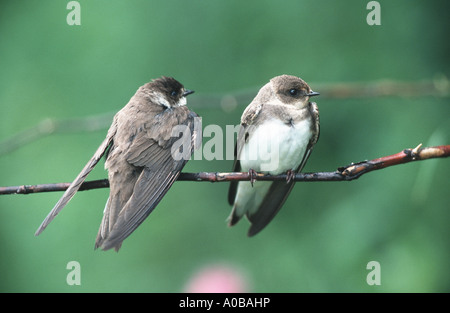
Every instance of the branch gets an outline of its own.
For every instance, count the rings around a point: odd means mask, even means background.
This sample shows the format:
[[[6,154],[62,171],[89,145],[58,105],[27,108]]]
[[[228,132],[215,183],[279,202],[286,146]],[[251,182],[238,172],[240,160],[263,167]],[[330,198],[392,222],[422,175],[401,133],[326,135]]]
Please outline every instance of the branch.
[[[355,163],[339,168],[333,172],[299,173],[294,176],[294,181],[314,182],[321,181],[350,181],[358,178],[363,175],[372,171],[410,162],[435,158],[450,157],[450,145],[446,145],[422,148],[421,144],[413,149],[406,149],[396,154],[379,158],[372,160]],[[252,179],[262,181],[280,181],[287,180],[287,174],[275,175],[271,175],[259,173],[255,175],[243,172],[222,173],[216,172],[203,172],[199,173],[181,173],[177,181],[203,181],[214,182],[237,181],[249,181]],[[4,187],[0,187],[0,194],[23,194],[58,191],[65,191],[70,185],[70,183],[59,183],[55,184],[28,185]],[[109,187],[109,182],[106,178],[102,180],[89,181],[82,184],[79,191]]]

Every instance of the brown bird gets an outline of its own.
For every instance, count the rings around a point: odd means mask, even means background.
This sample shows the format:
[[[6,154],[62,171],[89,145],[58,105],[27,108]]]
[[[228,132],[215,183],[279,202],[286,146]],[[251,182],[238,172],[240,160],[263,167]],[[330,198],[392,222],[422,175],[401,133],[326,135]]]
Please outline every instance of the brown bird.
[[[186,107],[186,96],[194,92],[186,89],[174,78],[164,77],[154,80],[140,87],[125,107],[116,114],[105,139],[96,152],[51,211],[36,232],[38,236],[75,194],[85,179],[104,154],[106,154],[105,168],[107,169],[110,186],[110,195],[105,207],[103,216],[94,247],[106,250],[113,248],[118,251],[124,241],[145,219],[154,209],[175,181],[194,150],[194,144],[202,139],[197,137],[198,129],[194,128],[194,119],[199,116]]]
[[[320,94],[312,91],[306,82],[296,76],[282,75],[271,79],[267,84],[260,89],[257,95],[244,111],[242,117],[236,145],[235,160],[233,168],[233,172],[247,171],[251,174],[256,171],[268,173],[274,175],[287,173],[287,182],[275,181],[276,182],[244,181],[231,183],[228,196],[229,203],[233,206],[229,221],[230,226],[236,224],[244,214],[252,224],[247,236],[253,236],[263,229],[274,217],[278,212],[287,198],[295,183],[292,179],[295,174],[301,171],[319,137],[319,112],[316,103],[309,102],[310,97]]]

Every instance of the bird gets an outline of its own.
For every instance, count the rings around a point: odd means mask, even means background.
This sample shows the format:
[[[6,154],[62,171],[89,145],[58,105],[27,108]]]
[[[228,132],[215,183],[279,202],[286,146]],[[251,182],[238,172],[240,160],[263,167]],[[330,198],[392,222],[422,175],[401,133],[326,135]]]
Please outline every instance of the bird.
[[[227,199],[232,208],[231,213],[228,218],[228,225],[233,226],[245,215],[251,224],[247,234],[251,238],[267,226],[280,210],[295,184],[293,177],[302,170],[318,140],[320,131],[319,112],[317,104],[309,101],[311,97],[318,96],[318,92],[313,91],[303,79],[290,75],[281,75],[273,78],[261,88],[255,97],[243,112],[235,146],[235,157],[233,165],[233,172],[249,172],[251,181],[231,181]],[[254,181],[256,171],[272,175],[287,174],[286,181]]]
[[[188,110],[186,97],[195,91],[185,89],[182,84],[172,77],[163,76],[147,83],[140,87],[126,105],[116,114],[104,140],[93,156],[74,180],[36,231],[35,236],[40,234],[76,193],[87,176],[105,154],[105,168],[108,172],[110,191],[104,210],[103,216],[95,242],[95,249],[100,248],[104,250],[114,249],[118,252],[123,242],[148,216],[158,204],[176,180],[190,157],[202,134],[195,125],[199,117],[195,112]]]

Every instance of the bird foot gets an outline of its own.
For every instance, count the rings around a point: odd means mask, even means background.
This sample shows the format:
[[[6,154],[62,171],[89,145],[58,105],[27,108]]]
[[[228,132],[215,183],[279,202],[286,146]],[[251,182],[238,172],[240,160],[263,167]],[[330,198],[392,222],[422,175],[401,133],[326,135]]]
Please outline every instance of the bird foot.
[[[294,178],[296,174],[294,171],[290,170],[289,169],[286,173],[287,177],[286,175],[286,180],[287,184],[291,182]]]
[[[252,188],[253,186],[253,185],[256,180],[257,173],[253,169],[249,169],[248,173],[250,177],[250,181]]]

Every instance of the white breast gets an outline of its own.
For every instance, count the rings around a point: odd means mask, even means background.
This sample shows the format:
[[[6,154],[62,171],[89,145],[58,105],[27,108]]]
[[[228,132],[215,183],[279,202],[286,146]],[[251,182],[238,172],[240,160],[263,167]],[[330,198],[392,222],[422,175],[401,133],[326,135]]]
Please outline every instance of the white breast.
[[[256,171],[266,172],[270,174],[279,174],[287,171],[296,169],[300,164],[305,153],[308,144],[311,137],[310,124],[310,120],[303,120],[293,125],[288,125],[278,119],[273,119],[258,126],[248,141],[243,147],[240,157],[241,166],[243,171],[248,171],[250,168]]]

